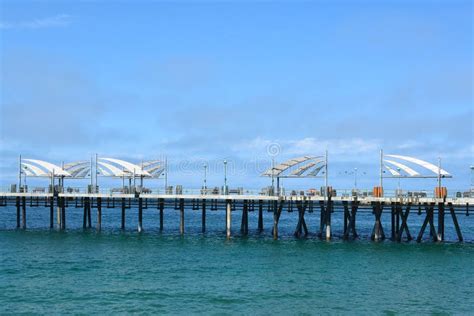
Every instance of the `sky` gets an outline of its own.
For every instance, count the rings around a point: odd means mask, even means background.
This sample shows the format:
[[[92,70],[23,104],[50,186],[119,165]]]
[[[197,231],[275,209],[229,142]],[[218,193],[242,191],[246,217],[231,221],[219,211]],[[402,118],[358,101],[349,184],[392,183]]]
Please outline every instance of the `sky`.
[[[473,5],[471,1],[267,1],[214,2],[194,1],[159,2],[143,1],[3,1],[0,6],[0,185],[15,183],[18,171],[18,156],[41,159],[57,163],[88,159],[94,154],[136,161],[167,157],[170,166],[169,183],[198,188],[202,183],[204,162],[209,165],[208,184],[218,186],[223,182],[223,159],[229,161],[229,185],[258,188],[269,184],[269,179],[258,176],[274,161],[279,162],[301,155],[320,155],[329,150],[329,183],[338,188],[354,187],[356,167],[359,187],[371,188],[378,183],[379,151],[416,157],[435,163],[441,158],[442,166],[454,175],[445,185],[458,189],[468,189],[471,184],[470,166],[474,164],[473,125]],[[296,187],[320,187],[322,179],[293,179],[284,184]],[[402,179],[405,187],[430,188],[436,185],[436,180]],[[397,180],[386,179],[387,186],[397,186]],[[157,181],[149,186],[160,186],[163,182]]]

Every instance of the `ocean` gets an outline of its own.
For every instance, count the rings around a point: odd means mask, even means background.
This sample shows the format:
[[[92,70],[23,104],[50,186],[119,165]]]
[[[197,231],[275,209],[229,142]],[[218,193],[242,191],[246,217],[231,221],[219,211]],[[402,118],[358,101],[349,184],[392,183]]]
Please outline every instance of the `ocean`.
[[[340,237],[342,228],[342,213],[333,213],[334,238],[330,241],[320,240],[314,235],[319,221],[319,212],[305,215],[311,234],[307,239],[295,239],[292,234],[296,225],[297,213],[283,213],[280,222],[280,239],[275,241],[271,237],[272,214],[264,212],[264,234],[257,234],[257,211],[249,214],[250,233],[248,237],[240,236],[240,212],[232,212],[233,236],[229,241],[225,237],[225,212],[208,210],[207,233],[201,234],[200,212],[186,209],[185,235],[179,236],[179,211],[165,209],[164,232],[158,231],[158,210],[152,209],[144,210],[144,232],[137,233],[137,210],[127,210],[127,231],[120,231],[120,209],[103,209],[102,231],[82,230],[82,209],[67,208],[67,231],[48,230],[49,212],[46,208],[27,208],[27,231],[15,229],[16,221],[15,208],[4,207],[0,209],[0,314],[110,314],[123,313],[146,314],[385,314],[472,314],[474,310],[474,216],[457,215],[466,242],[458,243],[450,217],[446,217],[446,243],[435,243],[428,241],[428,231],[423,242],[371,242],[369,238],[373,223],[373,216],[370,212],[358,214],[357,225],[361,239],[354,241],[342,241]],[[408,219],[411,233],[416,236],[424,216],[420,216],[413,212]],[[382,218],[386,235],[390,235],[390,215],[386,212]],[[93,226],[96,213],[93,209]]]

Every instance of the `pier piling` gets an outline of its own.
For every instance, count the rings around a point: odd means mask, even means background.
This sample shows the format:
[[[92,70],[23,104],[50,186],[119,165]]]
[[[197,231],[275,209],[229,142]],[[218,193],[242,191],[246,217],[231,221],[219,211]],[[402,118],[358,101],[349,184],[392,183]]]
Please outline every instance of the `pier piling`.
[[[84,199],[83,206],[83,229],[85,230],[87,227],[87,203]]]
[[[400,204],[398,205],[399,209],[399,214],[401,221],[401,225],[398,232],[397,237],[397,242],[401,242],[403,235],[404,232],[406,232],[406,236],[408,241],[412,240],[412,237],[409,230],[408,226],[407,221],[411,208],[411,203],[408,203],[405,212],[403,212],[403,206]]]
[[[50,217],[50,229],[53,229],[54,227],[54,196],[53,196],[49,198]]]
[[[459,242],[461,242],[463,241],[463,237],[461,232],[460,227],[458,223],[457,217],[452,203],[448,203],[449,208],[450,212],[453,222]]]
[[[263,202],[264,201],[260,200],[258,202],[258,232],[261,233],[263,232]]]
[[[434,217],[434,203],[425,203],[425,206],[426,216],[419,233],[417,238],[417,242],[421,242],[425,230],[427,225],[429,224],[430,226],[430,235],[433,239],[433,241],[437,241],[437,236],[436,229],[435,229],[433,217]]]
[[[162,198],[160,199],[159,200],[159,230],[162,231],[163,231],[163,227],[164,207],[164,199]]]
[[[22,229],[26,229],[26,198],[24,195],[22,198]]]
[[[243,205],[242,213],[241,226],[241,234],[245,236],[248,235],[248,204],[247,200],[244,200]]]
[[[437,234],[438,241],[444,241],[444,232],[445,212],[445,207],[444,202],[440,202],[439,204],[438,202],[438,236]]]
[[[284,203],[284,200],[280,199],[282,200],[272,202],[274,206],[273,208],[274,212],[273,217],[274,220],[272,234],[273,232],[273,239],[276,240],[278,239],[278,230],[279,218],[280,218]]]
[[[121,201],[121,230],[125,230],[126,224],[126,211],[125,198],[122,198]]]
[[[100,231],[101,231],[102,217],[102,208],[101,201],[102,203],[101,197],[97,197],[97,230]]]
[[[16,226],[18,230],[20,227],[20,198],[18,195],[16,198],[16,221],[17,223]]]
[[[140,234],[143,230],[143,200],[144,199],[140,198],[138,200],[138,231]]]
[[[381,202],[373,202],[372,204],[373,212],[375,216],[375,222],[373,230],[371,235],[371,239],[376,241],[383,240],[385,239],[385,235],[382,224],[381,223],[381,218],[383,211],[383,203]]]
[[[203,199],[202,202],[202,219],[201,217],[202,223],[202,233],[205,233],[206,231],[206,199]]]
[[[226,200],[226,236],[228,240],[231,236],[231,209],[232,205],[231,204],[231,200]]]
[[[184,235],[184,200],[182,197],[179,201],[180,219],[180,234],[183,235]]]

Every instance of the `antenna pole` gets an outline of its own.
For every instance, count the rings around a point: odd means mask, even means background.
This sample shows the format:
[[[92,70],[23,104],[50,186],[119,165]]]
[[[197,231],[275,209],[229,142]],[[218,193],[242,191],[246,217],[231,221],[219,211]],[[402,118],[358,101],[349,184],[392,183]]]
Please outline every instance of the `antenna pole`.
[[[381,149],[380,152],[380,186],[382,189],[383,191],[383,149]]]
[[[325,155],[325,189],[324,196],[326,200],[328,193],[328,152],[326,148]]]
[[[272,171],[271,175],[272,191],[272,195],[275,195],[274,178],[274,171],[275,171],[274,167],[275,161],[273,156],[272,158]]]
[[[441,157],[438,157],[438,187],[441,188]]]
[[[90,162],[90,188],[91,186],[90,190],[92,190],[93,184],[93,155],[91,155]]]
[[[166,191],[168,186],[168,165],[167,156],[165,156],[165,193],[166,195]]]
[[[95,159],[95,186],[94,191],[95,193],[99,193],[98,190],[98,155],[96,152]]]
[[[21,153],[19,156],[19,184],[17,192],[20,192],[21,184]]]

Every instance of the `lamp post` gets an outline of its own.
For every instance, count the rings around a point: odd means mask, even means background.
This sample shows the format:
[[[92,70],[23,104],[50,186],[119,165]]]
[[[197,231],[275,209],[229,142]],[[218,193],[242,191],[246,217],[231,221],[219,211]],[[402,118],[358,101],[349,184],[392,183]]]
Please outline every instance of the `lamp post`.
[[[355,168],[354,169],[354,177],[355,175],[354,182],[354,186],[357,191],[357,170],[359,169]]]
[[[398,176],[398,187],[399,193],[401,188],[400,182],[401,180],[400,181],[401,177],[401,172],[400,174],[401,169],[398,167],[397,166],[397,171],[399,175]]]
[[[207,163],[204,163],[203,167],[204,169],[204,182],[203,186],[204,190],[207,190],[207,166],[208,168]]]
[[[474,188],[474,165],[472,165],[470,166],[471,174],[471,192]]]
[[[223,162],[224,164],[224,195],[227,195],[227,161],[225,158]]]
[[[272,194],[270,195],[274,195],[275,190],[274,183],[274,174],[275,170],[274,165],[275,167],[275,161],[273,157],[272,158],[272,164],[271,181],[271,186]]]

